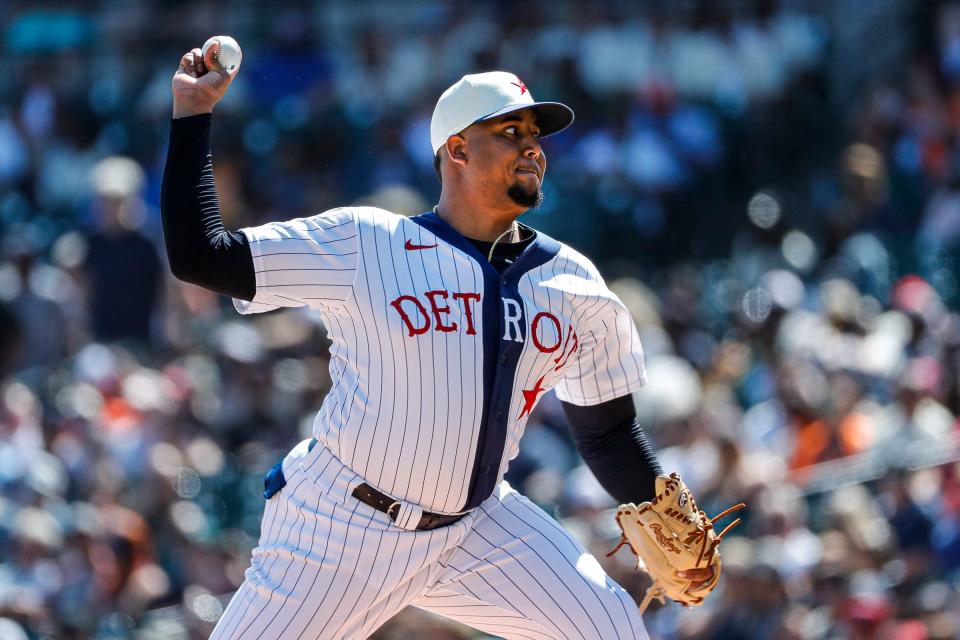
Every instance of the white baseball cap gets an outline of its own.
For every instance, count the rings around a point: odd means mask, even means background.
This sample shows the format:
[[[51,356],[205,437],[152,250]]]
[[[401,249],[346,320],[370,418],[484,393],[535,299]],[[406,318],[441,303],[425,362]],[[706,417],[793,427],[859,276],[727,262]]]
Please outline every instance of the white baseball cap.
[[[541,138],[562,131],[574,121],[574,114],[571,108],[559,102],[535,102],[527,86],[514,74],[502,70],[464,76],[441,95],[434,109],[431,121],[431,143],[435,155],[451,135],[458,134],[472,124],[531,107],[536,112]]]

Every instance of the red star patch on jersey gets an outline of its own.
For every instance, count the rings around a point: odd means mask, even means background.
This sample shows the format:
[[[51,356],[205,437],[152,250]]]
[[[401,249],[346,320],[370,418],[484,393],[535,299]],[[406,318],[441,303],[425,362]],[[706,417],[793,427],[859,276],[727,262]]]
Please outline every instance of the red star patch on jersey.
[[[541,386],[545,377],[546,376],[542,376],[537,381],[534,388],[522,391],[524,399],[524,405],[518,418],[518,420],[529,414],[534,406],[540,394],[547,390]]]
[[[528,89],[524,82],[518,78],[518,82],[511,82],[512,85],[520,88],[520,94],[523,96]]]

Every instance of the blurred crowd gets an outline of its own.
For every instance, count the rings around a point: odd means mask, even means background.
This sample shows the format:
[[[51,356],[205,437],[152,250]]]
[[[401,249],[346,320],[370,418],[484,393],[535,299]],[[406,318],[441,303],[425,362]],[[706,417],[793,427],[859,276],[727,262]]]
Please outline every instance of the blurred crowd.
[[[550,161],[544,206],[524,220],[592,255],[634,315],[645,346],[650,383],[635,399],[665,469],[679,471],[711,514],[744,499],[751,507],[725,544],[722,587],[703,607],[654,606],[644,616],[652,636],[667,639],[960,638],[960,291],[960,2],[881,2],[876,6],[915,8],[898,24],[906,43],[888,73],[869,78],[846,103],[831,91],[831,12],[812,0],[650,3],[440,2],[315,3],[286,0],[275,4],[119,2],[0,5],[8,73],[0,81],[0,638],[204,638],[241,579],[260,528],[262,474],[308,431],[330,383],[328,345],[320,318],[299,309],[240,319],[226,300],[168,276],[157,211],[170,107],[169,81],[181,53],[217,32],[234,34],[244,48],[244,66],[214,119],[214,157],[225,222],[232,228],[309,214],[349,203],[375,204],[407,215],[427,210],[439,194],[429,149],[428,120],[438,93],[464,73],[500,67],[518,72],[538,97],[572,104],[577,123],[544,145]],[[627,552],[604,558],[617,541],[610,500],[577,457],[557,400],[548,394],[532,418],[507,478],[576,533],[639,601],[648,583]],[[409,610],[375,634],[379,640],[482,638],[473,631]]]

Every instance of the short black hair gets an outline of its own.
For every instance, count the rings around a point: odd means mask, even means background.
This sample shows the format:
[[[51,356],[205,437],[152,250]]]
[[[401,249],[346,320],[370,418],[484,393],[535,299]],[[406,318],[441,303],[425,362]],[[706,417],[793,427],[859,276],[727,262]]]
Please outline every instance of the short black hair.
[[[441,163],[441,158],[440,153],[443,148],[442,148],[435,154],[434,161],[434,168],[439,181],[442,185],[442,176],[440,167]]]

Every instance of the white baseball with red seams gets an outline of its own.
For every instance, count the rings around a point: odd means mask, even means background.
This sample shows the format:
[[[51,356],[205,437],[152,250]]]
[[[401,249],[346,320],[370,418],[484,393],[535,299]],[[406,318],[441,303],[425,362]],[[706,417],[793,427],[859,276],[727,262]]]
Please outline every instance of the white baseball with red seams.
[[[242,59],[242,53],[239,45],[235,39],[227,35],[218,35],[210,38],[205,42],[201,50],[205,60],[210,47],[215,47],[215,56],[217,60],[225,70],[232,75],[237,71]]]

